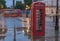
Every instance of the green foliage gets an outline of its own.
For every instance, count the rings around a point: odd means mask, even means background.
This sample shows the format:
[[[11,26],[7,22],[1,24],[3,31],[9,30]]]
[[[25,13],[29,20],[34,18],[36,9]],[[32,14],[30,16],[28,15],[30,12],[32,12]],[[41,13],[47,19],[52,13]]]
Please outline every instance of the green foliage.
[[[24,10],[25,8],[24,3],[23,5],[21,1],[16,1],[16,5],[15,8],[18,9]]]
[[[3,5],[3,9],[4,8],[8,7],[6,5],[6,1],[4,0],[0,0],[0,9],[2,4]]]
[[[25,5],[29,5],[30,6],[32,2],[32,0],[24,0]]]

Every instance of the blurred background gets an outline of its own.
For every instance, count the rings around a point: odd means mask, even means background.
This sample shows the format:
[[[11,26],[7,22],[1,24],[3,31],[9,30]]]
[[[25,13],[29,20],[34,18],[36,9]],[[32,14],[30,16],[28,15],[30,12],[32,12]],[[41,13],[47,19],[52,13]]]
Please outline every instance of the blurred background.
[[[0,41],[60,41],[60,0],[0,0]],[[32,5],[30,5],[34,2],[38,2],[37,1],[45,3],[46,19],[45,17],[45,35],[42,39],[42,37],[34,39],[32,35],[31,37],[31,29],[30,25],[32,24],[30,24],[31,20],[30,22],[31,15],[30,17],[31,11],[31,9]],[[58,29],[57,33],[55,27],[56,29],[56,27],[57,25],[57,31]],[[54,36],[58,35],[57,36],[57,37]],[[58,4],[57,5],[57,3],[58,3]],[[56,32],[56,33],[55,34],[55,32]]]

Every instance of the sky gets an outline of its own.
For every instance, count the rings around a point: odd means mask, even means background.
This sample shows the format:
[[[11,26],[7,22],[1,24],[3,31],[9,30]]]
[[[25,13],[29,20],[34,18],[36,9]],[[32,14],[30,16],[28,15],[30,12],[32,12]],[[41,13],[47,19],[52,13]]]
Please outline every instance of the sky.
[[[13,6],[13,0],[5,0],[6,2],[7,7],[9,7]],[[16,3],[16,1],[20,1],[24,2],[24,0],[15,0]]]

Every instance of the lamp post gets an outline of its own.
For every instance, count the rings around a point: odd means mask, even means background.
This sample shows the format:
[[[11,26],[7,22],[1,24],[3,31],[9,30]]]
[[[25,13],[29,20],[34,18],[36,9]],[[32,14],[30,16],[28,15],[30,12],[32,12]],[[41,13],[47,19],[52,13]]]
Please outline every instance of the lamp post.
[[[14,41],[16,41],[16,33],[15,22],[14,25]],[[15,0],[13,0],[13,10],[15,5]]]
[[[58,37],[59,31],[59,24],[58,26],[59,22],[58,10],[58,4],[59,0],[57,0],[56,3],[56,18],[55,29],[55,41],[58,41]]]
[[[13,9],[15,5],[15,0],[13,0]]]
[[[58,1],[60,0],[57,0],[56,3],[56,21],[55,26],[55,30],[59,30],[59,26],[58,25],[59,21],[58,14]]]

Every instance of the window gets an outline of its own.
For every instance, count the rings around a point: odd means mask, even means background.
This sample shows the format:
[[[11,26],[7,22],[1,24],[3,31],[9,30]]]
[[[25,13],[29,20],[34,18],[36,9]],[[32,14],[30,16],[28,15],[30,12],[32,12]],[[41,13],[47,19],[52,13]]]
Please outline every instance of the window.
[[[41,30],[42,32],[42,23],[43,25],[42,20],[42,13],[43,15],[42,9],[38,9],[40,10],[36,10],[36,30],[40,32]]]

